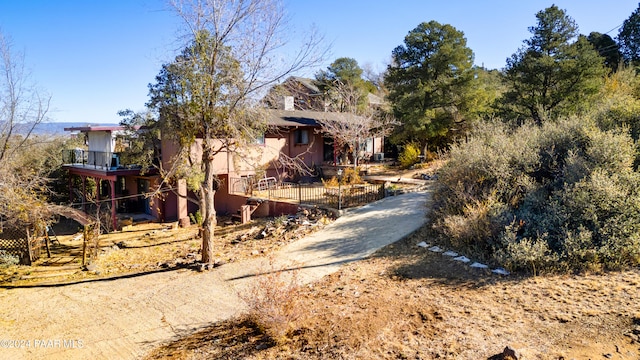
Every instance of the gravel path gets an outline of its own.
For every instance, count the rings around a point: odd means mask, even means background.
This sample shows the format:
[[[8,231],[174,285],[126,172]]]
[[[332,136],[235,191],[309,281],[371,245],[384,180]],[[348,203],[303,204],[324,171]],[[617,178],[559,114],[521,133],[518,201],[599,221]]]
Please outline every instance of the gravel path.
[[[201,273],[183,269],[115,280],[87,282],[72,285],[0,290],[0,359],[138,359],[160,344],[211,324],[241,314],[245,307],[237,294],[247,288],[268,266],[267,259],[257,259],[228,264],[210,271]],[[281,249],[272,258],[273,267],[277,269],[295,268],[299,270],[298,278],[305,282],[311,282],[337,270],[342,264],[363,259],[385,245],[397,241],[420,227],[424,222],[427,202],[430,198],[430,191],[424,191],[388,198],[348,212],[327,227]]]

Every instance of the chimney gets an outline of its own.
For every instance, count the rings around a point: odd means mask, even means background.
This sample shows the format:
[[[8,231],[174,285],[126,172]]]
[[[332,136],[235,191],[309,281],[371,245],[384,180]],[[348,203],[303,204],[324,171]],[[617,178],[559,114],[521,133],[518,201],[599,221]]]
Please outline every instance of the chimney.
[[[293,111],[294,109],[294,97],[292,96],[284,96],[283,99],[283,109],[286,111]]]

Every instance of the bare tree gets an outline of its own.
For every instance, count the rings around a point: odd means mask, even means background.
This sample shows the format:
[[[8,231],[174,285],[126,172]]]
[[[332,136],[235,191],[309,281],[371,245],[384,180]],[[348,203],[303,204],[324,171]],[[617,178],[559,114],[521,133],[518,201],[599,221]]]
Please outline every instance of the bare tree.
[[[9,156],[21,149],[26,143],[36,126],[44,121],[49,110],[50,96],[42,96],[34,86],[28,83],[29,79],[24,67],[24,54],[13,54],[11,43],[0,31],[0,77],[0,133],[0,164]]]
[[[154,84],[150,86],[150,107],[158,112],[160,124],[165,134],[172,137],[180,147],[179,156],[172,160],[172,169],[166,169],[177,178],[185,177],[198,198],[203,221],[202,228],[202,262],[210,265],[213,261],[212,243],[216,222],[214,196],[220,185],[220,180],[214,166],[214,159],[218,154],[240,152],[266,130],[265,117],[256,105],[260,93],[290,74],[318,63],[324,54],[318,51],[321,39],[311,36],[300,46],[298,52],[287,58],[282,57],[281,51],[286,43],[283,37],[287,32],[283,6],[280,0],[174,0],[171,4],[175,12],[184,20],[186,45],[183,51],[171,63],[164,65]]]
[[[44,169],[35,163],[41,159],[33,159],[35,142],[32,136],[33,131],[37,125],[45,121],[49,106],[50,97],[42,95],[35,86],[29,83],[29,77],[24,68],[24,55],[12,52],[11,41],[0,32],[0,222],[12,225],[37,222],[48,217],[45,207],[46,180],[43,173]]]
[[[354,169],[358,167],[359,161],[362,157],[361,150],[361,146],[368,138],[375,137],[382,137],[388,135],[396,124],[395,120],[386,112],[380,109],[368,106],[363,110],[359,103],[361,96],[359,89],[348,84],[336,82],[331,92],[339,99],[338,101],[341,105],[342,112],[338,114],[329,113],[323,118],[317,120],[321,127],[318,131],[333,139],[335,148],[341,149],[344,145],[348,146],[349,150],[353,155],[353,163]]]

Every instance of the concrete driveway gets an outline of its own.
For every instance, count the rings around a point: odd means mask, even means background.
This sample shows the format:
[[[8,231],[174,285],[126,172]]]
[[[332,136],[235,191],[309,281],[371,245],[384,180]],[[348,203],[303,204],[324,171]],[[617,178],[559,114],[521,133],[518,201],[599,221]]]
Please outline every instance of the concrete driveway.
[[[210,271],[201,273],[183,269],[118,279],[87,282],[70,285],[0,290],[0,359],[138,359],[160,344],[215,323],[241,314],[246,307],[237,294],[248,287],[267,268],[267,259],[256,259],[228,264]],[[298,277],[304,282],[311,282],[337,270],[343,264],[363,259],[382,247],[399,240],[417,229],[424,223],[431,191],[422,191],[388,198],[350,211],[325,228],[279,250],[271,259],[276,269],[299,269]]]

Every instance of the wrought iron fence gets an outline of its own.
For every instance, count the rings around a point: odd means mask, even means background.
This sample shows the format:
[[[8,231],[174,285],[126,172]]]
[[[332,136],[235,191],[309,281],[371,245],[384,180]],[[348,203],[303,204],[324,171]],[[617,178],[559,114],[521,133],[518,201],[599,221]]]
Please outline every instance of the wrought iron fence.
[[[233,193],[254,196],[271,200],[292,201],[303,204],[320,205],[341,209],[363,205],[379,200],[385,197],[385,193],[384,184],[369,184],[343,185],[335,187],[327,187],[319,183],[309,184],[285,183],[277,183],[269,180],[266,188],[256,186],[257,182],[252,182],[246,178],[232,178],[230,191]]]

